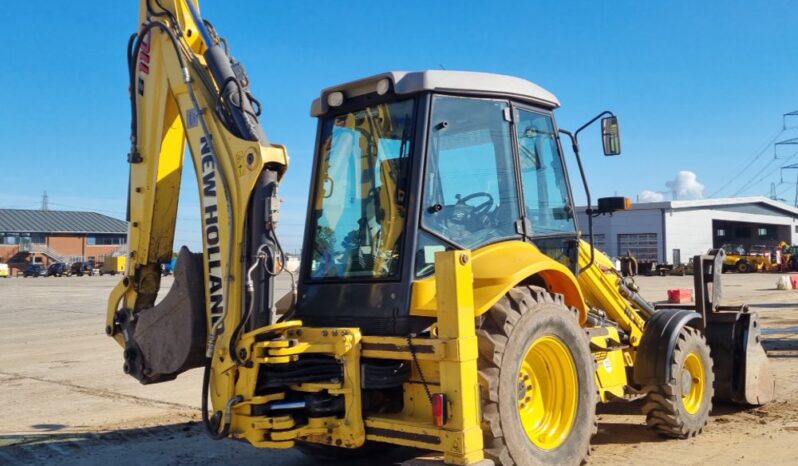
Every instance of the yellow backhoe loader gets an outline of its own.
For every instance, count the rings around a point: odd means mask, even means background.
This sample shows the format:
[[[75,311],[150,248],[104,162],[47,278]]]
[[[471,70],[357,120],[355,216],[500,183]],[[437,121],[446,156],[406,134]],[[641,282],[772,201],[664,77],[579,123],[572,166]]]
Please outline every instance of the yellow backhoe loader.
[[[592,247],[592,220],[588,220],[586,238],[581,240],[562,148],[564,140],[573,147],[588,203],[592,204],[579,152],[578,134],[600,119],[605,155],[620,154],[618,119],[606,111],[572,133],[556,127],[553,113],[560,103],[552,93],[524,79],[493,74],[451,71],[389,72],[324,89],[310,110],[319,121],[301,264],[293,293],[277,300],[272,283],[286,262],[276,232],[279,219],[278,185],[289,165],[286,148],[268,141],[260,123],[262,106],[251,93],[248,76],[229,46],[191,0],[142,0],[139,27],[128,46],[132,114],[129,201],[129,257],[125,274],[110,296],[105,331],[123,347],[124,371],[145,384],[165,382],[192,368],[203,367],[202,419],[211,437],[242,439],[259,448],[298,448],[316,458],[359,456],[384,443],[440,451],[446,464],[578,464],[587,459],[597,424],[596,403],[642,397],[649,427],[666,437],[691,438],[704,428],[714,399],[761,405],[773,397],[774,386],[760,342],[756,313],[720,305],[721,252],[696,258],[696,305],[656,308],[638,296],[633,281],[620,277],[607,256]],[[185,142],[189,146],[201,200],[203,252],[180,251],[172,288],[157,305],[162,264],[171,260]],[[589,218],[629,207],[624,198],[604,198],[588,210]]]

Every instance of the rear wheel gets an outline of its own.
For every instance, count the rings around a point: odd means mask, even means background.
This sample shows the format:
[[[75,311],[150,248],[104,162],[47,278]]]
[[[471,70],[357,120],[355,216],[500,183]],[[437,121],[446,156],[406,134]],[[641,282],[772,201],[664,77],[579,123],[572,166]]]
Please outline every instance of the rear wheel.
[[[681,331],[671,361],[671,378],[670,383],[651,387],[642,410],[647,418],[647,425],[661,435],[669,437],[686,438],[694,436],[701,432],[707,423],[712,404],[714,378],[712,361],[709,348],[704,337],[698,330],[685,326]]]
[[[736,270],[741,273],[748,273],[753,271],[753,267],[748,261],[744,260],[741,260],[736,263]]]
[[[485,316],[478,331],[480,382],[483,393],[483,421],[485,455],[502,465],[563,464],[579,464],[586,460],[590,450],[590,439],[596,430],[595,408],[596,404],[595,367],[586,334],[580,326],[575,312],[564,304],[562,296],[550,294],[538,287],[516,287],[499,300]]]

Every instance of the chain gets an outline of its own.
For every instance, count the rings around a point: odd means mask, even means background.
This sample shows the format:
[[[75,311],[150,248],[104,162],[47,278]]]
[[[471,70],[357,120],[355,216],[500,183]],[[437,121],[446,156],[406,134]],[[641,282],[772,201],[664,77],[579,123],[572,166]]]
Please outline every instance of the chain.
[[[428,385],[418,361],[415,349],[415,347],[412,342],[411,335],[407,335],[406,339],[407,339],[408,346],[412,356],[414,362],[418,370],[419,375],[423,386],[427,396],[432,405],[433,398]]]

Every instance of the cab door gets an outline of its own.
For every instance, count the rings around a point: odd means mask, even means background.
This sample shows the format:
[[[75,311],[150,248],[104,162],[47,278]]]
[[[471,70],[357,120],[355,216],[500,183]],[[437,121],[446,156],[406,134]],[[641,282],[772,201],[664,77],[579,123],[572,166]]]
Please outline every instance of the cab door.
[[[520,178],[523,194],[522,208],[525,219],[525,234],[542,252],[576,271],[578,250],[577,231],[572,195],[556,127],[551,112],[524,106],[515,106],[513,114]]]

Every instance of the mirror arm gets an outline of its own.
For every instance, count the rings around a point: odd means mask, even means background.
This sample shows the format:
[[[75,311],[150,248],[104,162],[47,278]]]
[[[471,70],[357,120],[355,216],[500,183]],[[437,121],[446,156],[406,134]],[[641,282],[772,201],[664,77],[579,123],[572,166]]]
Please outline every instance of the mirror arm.
[[[599,114],[587,122],[577,129],[574,133],[573,140],[577,140],[579,133],[588,127],[596,121],[605,116],[616,116],[610,111],[604,111]]]
[[[605,114],[611,112],[604,112],[581,127],[575,133],[559,128],[559,132],[568,136],[571,141],[573,149],[586,195],[587,201],[587,205],[586,212],[588,220],[588,231],[590,247],[590,260],[585,266],[578,269],[578,274],[583,272],[593,265],[595,257],[593,223],[592,201],[589,187],[580,154],[578,139],[578,132],[582,130]]]

